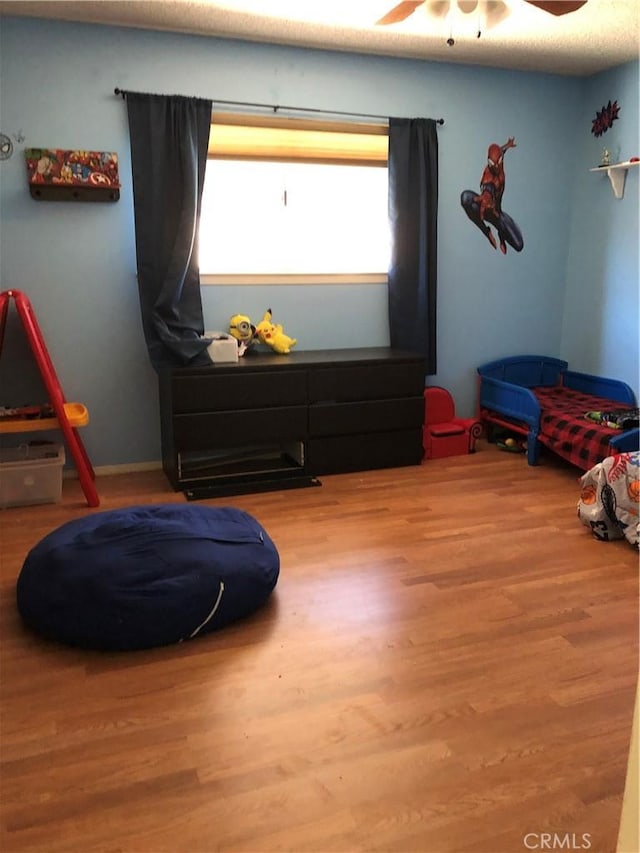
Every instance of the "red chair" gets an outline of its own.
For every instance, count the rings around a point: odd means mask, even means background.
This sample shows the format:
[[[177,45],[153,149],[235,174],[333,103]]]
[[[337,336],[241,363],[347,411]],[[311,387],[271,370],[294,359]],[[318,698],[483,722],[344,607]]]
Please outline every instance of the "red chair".
[[[423,432],[423,446],[426,459],[435,459],[475,452],[475,443],[482,433],[482,423],[473,418],[459,418],[455,416],[455,403],[450,393],[444,388],[433,386],[424,389],[425,413]]]

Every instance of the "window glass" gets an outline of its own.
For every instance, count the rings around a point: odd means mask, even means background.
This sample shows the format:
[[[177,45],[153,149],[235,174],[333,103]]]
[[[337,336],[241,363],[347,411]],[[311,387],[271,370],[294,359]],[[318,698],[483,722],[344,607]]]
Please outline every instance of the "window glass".
[[[207,166],[200,229],[200,270],[202,274],[302,274],[387,273],[390,255],[390,231],[387,212],[388,174],[385,167],[209,159]]]

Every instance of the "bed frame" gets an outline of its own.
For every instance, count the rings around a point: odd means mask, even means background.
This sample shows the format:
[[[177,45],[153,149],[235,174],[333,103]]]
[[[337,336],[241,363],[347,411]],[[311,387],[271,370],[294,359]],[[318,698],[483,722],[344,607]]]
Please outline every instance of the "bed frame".
[[[567,388],[602,399],[604,405],[597,407],[604,410],[613,401],[633,407],[637,406],[634,392],[625,382],[568,370],[568,362],[559,359],[534,355],[511,356],[476,368],[479,375],[479,417],[489,431],[493,425],[500,426],[527,437],[527,460],[529,465],[535,465],[539,457],[541,409],[539,401],[530,389],[538,387],[560,387]],[[638,449],[640,438],[640,429],[634,428],[613,436],[609,442],[609,453],[633,452]],[[599,424],[589,424],[597,429]]]

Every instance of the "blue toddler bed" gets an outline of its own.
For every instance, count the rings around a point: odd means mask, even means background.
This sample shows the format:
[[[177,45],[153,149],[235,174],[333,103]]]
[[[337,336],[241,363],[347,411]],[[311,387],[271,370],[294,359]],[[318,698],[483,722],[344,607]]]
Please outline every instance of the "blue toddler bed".
[[[568,362],[559,359],[534,355],[523,355],[504,358],[478,367],[480,418],[489,431],[494,426],[500,426],[525,436],[527,440],[527,459],[530,466],[537,463],[541,444],[585,471],[611,454],[638,450],[640,439],[635,395],[631,388],[621,381],[568,370]],[[587,413],[613,411],[629,415],[621,421],[633,424],[631,428],[618,429],[607,423],[598,423],[587,417]]]

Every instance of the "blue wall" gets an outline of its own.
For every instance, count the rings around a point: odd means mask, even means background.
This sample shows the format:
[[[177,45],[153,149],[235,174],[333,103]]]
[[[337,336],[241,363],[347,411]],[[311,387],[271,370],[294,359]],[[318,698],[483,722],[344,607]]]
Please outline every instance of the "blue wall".
[[[638,392],[639,378],[638,338],[639,296],[639,253],[640,165],[627,171],[623,199],[615,199],[607,173],[590,173],[589,169],[599,165],[605,146],[615,160],[627,161],[631,156],[640,156],[639,87],[639,63],[632,63],[591,78],[587,82],[580,110],[581,133],[576,149],[575,185],[573,195],[570,247],[568,258],[561,355],[573,365],[578,363],[583,370],[623,379]],[[620,116],[600,138],[589,132],[595,115],[610,102],[618,101]]]
[[[388,115],[445,117],[447,123],[440,130],[439,289],[439,373],[431,380],[452,389],[460,414],[471,414],[475,405],[475,366],[489,359],[522,352],[570,355],[572,366],[630,379],[622,357],[614,356],[621,331],[637,344],[638,312],[589,313],[591,326],[598,326],[598,351],[581,346],[580,325],[586,254],[590,257],[586,274],[599,305],[630,293],[634,275],[637,287],[637,207],[632,215],[637,175],[628,177],[625,200],[614,202],[600,174],[590,175],[585,166],[597,159],[602,145],[589,146],[590,115],[625,85],[620,127],[631,118],[630,100],[638,95],[637,64],[592,80],[274,46],[192,36],[4,17],[1,29],[0,131],[24,138],[13,157],[0,165],[0,287],[24,290],[32,300],[67,397],[88,404],[92,424],[82,433],[95,466],[159,460],[160,448],[156,377],[146,358],[137,302],[133,214],[126,107],[113,93],[113,87]],[[268,304],[301,349],[388,344],[385,285],[316,286],[202,287],[206,328],[223,328],[237,310],[259,318]],[[22,147],[41,147],[111,150],[119,153],[123,186],[118,204],[37,203],[28,196]],[[525,246],[521,254],[497,252],[467,219],[459,203],[460,191],[477,188],[490,142],[504,143],[512,135],[518,146],[505,155],[507,182],[503,205],[523,231]],[[0,368],[4,388],[0,404],[32,401],[33,371],[27,351],[13,327]],[[594,233],[601,237],[608,267],[593,262]],[[604,234],[594,222],[596,216],[612,227]],[[590,208],[582,198],[586,192],[596,201]]]

